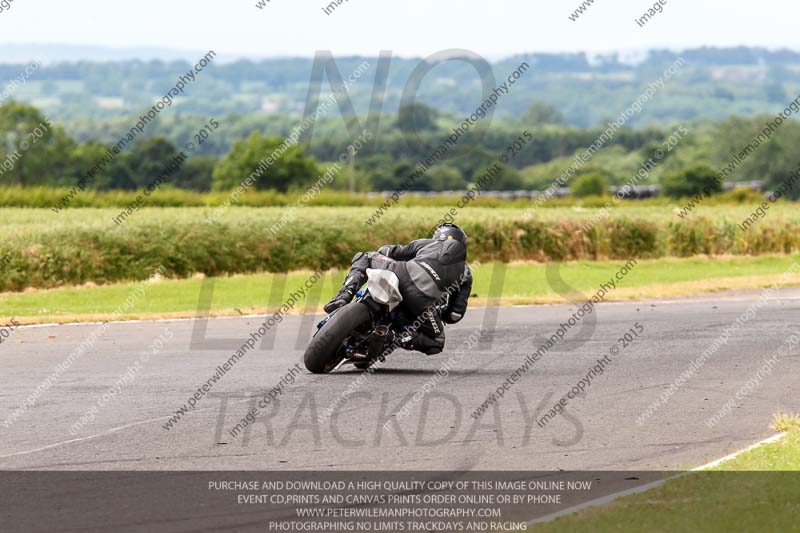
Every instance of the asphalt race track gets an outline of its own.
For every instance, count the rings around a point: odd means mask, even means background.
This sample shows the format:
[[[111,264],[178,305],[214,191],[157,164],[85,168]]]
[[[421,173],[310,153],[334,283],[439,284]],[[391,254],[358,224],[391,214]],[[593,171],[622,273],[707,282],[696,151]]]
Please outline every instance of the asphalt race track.
[[[291,316],[211,387],[188,413],[166,430],[169,417],[210,378],[263,319],[248,317],[211,319],[205,334],[194,320],[111,323],[86,353],[77,358],[33,405],[5,427],[13,410],[99,326],[95,324],[22,327],[0,346],[3,368],[0,409],[0,469],[93,470],[559,470],[672,470],[704,464],[771,435],[770,420],[775,411],[800,411],[800,359],[796,348],[778,361],[731,413],[710,429],[706,423],[800,327],[800,289],[783,289],[731,335],[729,340],[641,425],[636,420],[748,307],[757,304],[761,290],[674,300],[600,304],[594,326],[576,327],[506,392],[504,397],[476,421],[470,415],[575,308],[570,305],[472,309],[460,325],[448,328],[448,346],[443,354],[431,358],[398,350],[373,376],[350,369],[319,377],[303,371],[237,437],[228,432],[299,361],[315,320],[309,316]],[[643,333],[615,356],[582,396],[568,401],[566,412],[540,428],[535,421],[572,388],[638,321]],[[434,377],[449,358],[459,361],[446,377]],[[74,426],[97,402],[95,420]],[[415,401],[412,396],[427,383],[432,392]],[[107,392],[128,372],[130,377],[112,395]],[[488,330],[476,346],[474,341],[482,325]],[[152,357],[132,372],[143,353]],[[397,412],[410,399],[408,415]],[[160,351],[152,344],[159,336],[164,344]]]

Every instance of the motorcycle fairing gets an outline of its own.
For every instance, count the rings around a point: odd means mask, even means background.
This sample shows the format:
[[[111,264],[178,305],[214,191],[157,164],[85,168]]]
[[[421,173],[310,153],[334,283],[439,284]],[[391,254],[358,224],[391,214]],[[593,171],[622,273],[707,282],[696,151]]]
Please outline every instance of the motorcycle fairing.
[[[367,268],[366,273],[368,278],[367,285],[368,290],[373,299],[380,304],[387,305],[391,312],[404,300],[399,288],[399,279],[395,273],[388,270]]]

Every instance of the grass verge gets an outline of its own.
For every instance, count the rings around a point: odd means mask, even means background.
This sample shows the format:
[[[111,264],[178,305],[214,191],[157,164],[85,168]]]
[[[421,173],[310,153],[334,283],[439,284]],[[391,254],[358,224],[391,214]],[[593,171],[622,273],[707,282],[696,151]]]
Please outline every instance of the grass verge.
[[[777,415],[774,422],[775,429],[787,431],[782,439],[753,448],[711,469],[689,474],[667,482],[655,489],[615,500],[604,506],[586,509],[550,522],[535,525],[527,530],[538,533],[617,532],[667,532],[796,531],[800,514],[800,421],[797,416]]]
[[[40,323],[185,317],[195,317],[203,286],[211,293],[209,312],[211,316],[234,316],[240,314],[258,314],[277,310],[292,291],[297,291],[310,276],[310,270],[285,274],[268,273],[204,279],[158,280],[144,284],[139,282],[97,286],[87,286],[0,294],[0,321],[6,322],[13,316],[22,324]],[[800,255],[778,255],[772,256],[711,258],[703,257],[641,260],[607,296],[606,300],[626,300],[683,296],[716,291],[759,288],[774,285],[794,262],[800,261]],[[475,281],[471,305],[507,305],[562,303],[566,300],[547,282],[546,265],[539,263],[486,263],[474,265]],[[559,264],[558,277],[588,298],[604,283],[608,282],[624,262],[614,261],[592,262],[580,261]],[[294,311],[317,311],[334,294],[345,275],[344,271],[331,270],[308,292]],[[800,285],[800,273],[782,281]],[[490,286],[498,287],[494,295],[490,294]]]

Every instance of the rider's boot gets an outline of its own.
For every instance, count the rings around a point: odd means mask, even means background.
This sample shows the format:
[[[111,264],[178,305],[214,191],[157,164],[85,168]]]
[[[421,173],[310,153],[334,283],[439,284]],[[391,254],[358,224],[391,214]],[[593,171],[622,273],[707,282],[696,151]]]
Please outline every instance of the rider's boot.
[[[414,351],[415,349],[413,345],[414,340],[417,335],[409,331],[404,331],[395,339],[395,346],[409,351]]]
[[[413,332],[405,331],[396,341],[396,345],[404,350],[421,352],[427,355],[433,355],[441,353],[443,346],[423,334],[419,331]]]

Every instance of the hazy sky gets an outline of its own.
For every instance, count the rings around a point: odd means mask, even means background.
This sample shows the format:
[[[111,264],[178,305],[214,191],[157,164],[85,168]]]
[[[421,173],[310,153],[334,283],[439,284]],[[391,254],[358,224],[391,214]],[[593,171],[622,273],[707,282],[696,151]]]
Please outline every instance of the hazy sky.
[[[374,54],[385,48],[399,55],[426,55],[447,48],[466,48],[494,58],[524,51],[578,51],[638,50],[655,47],[754,45],[800,49],[800,32],[796,31],[800,6],[787,0],[668,0],[661,14],[641,28],[633,20],[654,3],[647,0],[597,0],[575,23],[567,18],[582,0],[347,0],[328,17],[321,8],[332,0],[270,0],[264,9],[255,8],[256,0],[213,1],[209,0],[13,0],[10,8],[0,13],[0,43],[65,43],[125,47],[152,47],[192,50],[213,49],[220,53],[252,56],[291,55],[309,56],[319,49],[330,49],[336,54]]]

